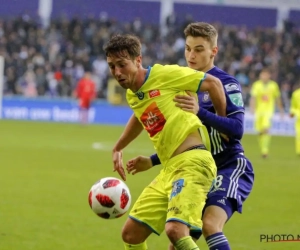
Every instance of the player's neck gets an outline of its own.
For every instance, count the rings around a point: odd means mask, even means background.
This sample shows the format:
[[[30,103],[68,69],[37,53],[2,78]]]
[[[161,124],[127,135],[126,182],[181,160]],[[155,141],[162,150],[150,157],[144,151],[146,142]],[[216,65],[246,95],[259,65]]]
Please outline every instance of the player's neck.
[[[138,70],[135,81],[135,85],[130,89],[134,92],[137,92],[142,86],[144,84],[147,73],[148,70],[143,68],[142,68]]]
[[[214,68],[215,66],[216,65],[212,64],[208,66],[203,70],[203,72],[207,72]]]
[[[208,64],[205,68],[201,69],[199,70],[203,72],[208,72],[210,70],[215,67],[214,62],[212,62]]]

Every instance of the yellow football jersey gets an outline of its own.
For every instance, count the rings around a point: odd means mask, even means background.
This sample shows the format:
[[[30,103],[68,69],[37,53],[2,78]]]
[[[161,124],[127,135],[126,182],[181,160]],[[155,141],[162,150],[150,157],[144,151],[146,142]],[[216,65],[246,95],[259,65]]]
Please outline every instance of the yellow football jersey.
[[[255,97],[256,101],[255,102],[255,112],[260,113],[258,112],[265,113],[269,113],[273,114],[275,110],[275,102],[278,97],[280,97],[280,91],[278,85],[275,81],[269,81],[268,83],[264,83],[260,80],[254,82],[251,91],[251,96]]]
[[[174,152],[182,143],[190,133],[199,129],[201,133],[203,142],[209,150],[210,148],[209,139],[206,129],[197,116],[191,113],[183,111],[181,108],[176,107],[173,100],[176,94],[186,94],[186,90],[197,93],[204,78],[205,80],[205,73],[193,70],[187,67],[181,67],[177,65],[162,65],[156,64],[152,67],[149,67],[145,81],[141,88],[135,93],[128,89],[126,95],[127,100],[130,107],[147,132],[163,165],[169,160]]]
[[[297,123],[300,123],[300,89],[296,90],[295,90],[292,95],[291,101],[290,112],[292,114],[296,117],[297,121]]]

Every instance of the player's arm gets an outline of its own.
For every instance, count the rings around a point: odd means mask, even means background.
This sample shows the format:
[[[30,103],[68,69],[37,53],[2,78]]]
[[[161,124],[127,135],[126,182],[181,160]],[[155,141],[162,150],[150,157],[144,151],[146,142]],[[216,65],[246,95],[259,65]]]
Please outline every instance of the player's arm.
[[[113,150],[118,151],[119,151],[123,149],[128,145],[142,132],[143,128],[141,124],[134,114],[133,114],[128,121],[123,132],[120,137],[117,141],[113,149]]]
[[[145,171],[151,168],[156,165],[160,165],[160,161],[157,155],[156,154],[152,156],[154,156],[158,159],[158,163],[153,163],[151,159],[152,155],[151,157],[143,156],[139,156],[132,159],[128,161],[126,165],[128,173],[134,175],[137,173]]]
[[[289,114],[290,112],[290,117],[294,118],[293,117],[297,114],[297,102],[295,92],[292,94],[290,107],[290,111]]]
[[[188,92],[187,91],[188,95],[179,95],[175,97],[174,101],[176,102],[176,106],[181,108],[185,111],[193,113],[197,115],[201,121],[210,126],[214,128],[219,132],[227,136],[232,137],[237,139],[241,139],[244,131],[244,123],[243,125],[244,117],[244,110],[243,105],[242,96],[240,91],[236,91],[233,93],[229,94],[229,98],[231,94],[235,96],[236,101],[233,103],[236,107],[236,111],[226,117],[220,117],[214,113],[200,107],[200,105],[195,97]]]
[[[208,92],[216,112],[219,116],[226,116],[226,99],[223,85],[219,79],[207,73],[205,78],[200,85],[199,90],[201,92]]]
[[[218,115],[222,116],[226,116],[226,99],[223,85],[219,79],[207,73],[201,71],[197,71],[190,68],[184,67],[180,67],[168,66],[172,69],[170,72],[170,78],[176,79],[180,79],[180,81],[172,81],[173,88],[182,90],[183,91],[190,91],[195,93],[200,92],[208,92],[212,102],[215,110]]]
[[[278,109],[282,116],[284,114],[284,110],[281,98],[281,95],[280,90],[277,83],[276,83],[274,92],[274,96],[276,99],[275,98],[276,105]]]
[[[258,86],[254,83],[253,83],[250,93],[250,98],[249,105],[250,111],[253,115],[256,105],[256,101],[257,91],[257,87],[255,86]]]
[[[126,181],[126,176],[123,165],[122,150],[131,142],[142,132],[143,128],[139,121],[138,120],[134,115],[132,115],[127,123],[125,128],[123,132],[113,148],[112,152],[113,156],[113,159],[114,171],[117,171],[124,181],[125,179]]]
[[[202,108],[201,107],[197,115],[202,122],[212,127],[218,131],[219,132],[226,135],[226,136],[237,139],[241,139],[243,135],[244,131],[244,113],[242,112],[237,112],[232,114],[227,117],[223,117],[217,116],[217,115]]]

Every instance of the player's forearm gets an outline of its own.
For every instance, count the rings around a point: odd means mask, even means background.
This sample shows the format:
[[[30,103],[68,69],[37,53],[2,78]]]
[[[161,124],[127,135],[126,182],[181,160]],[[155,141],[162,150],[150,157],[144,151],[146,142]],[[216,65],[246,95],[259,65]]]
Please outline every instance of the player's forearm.
[[[122,134],[115,145],[114,148],[115,151],[118,151],[123,149],[131,142],[142,132],[143,128],[141,124],[138,120],[134,115],[132,115],[127,123],[125,128]]]
[[[218,116],[215,114],[204,109],[200,108],[198,115],[201,121],[217,130],[219,132],[236,139],[241,139],[243,135],[244,130],[244,126],[243,122],[244,118],[244,113],[240,112],[233,114],[229,117],[222,117]]]

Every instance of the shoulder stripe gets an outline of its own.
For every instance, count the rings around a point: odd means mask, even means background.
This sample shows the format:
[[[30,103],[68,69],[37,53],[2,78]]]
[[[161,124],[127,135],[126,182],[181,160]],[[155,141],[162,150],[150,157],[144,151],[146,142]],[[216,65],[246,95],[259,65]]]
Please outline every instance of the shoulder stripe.
[[[236,113],[245,113],[245,111],[243,110],[237,110],[239,111],[235,111],[231,113],[230,113],[226,115],[229,116]]]

